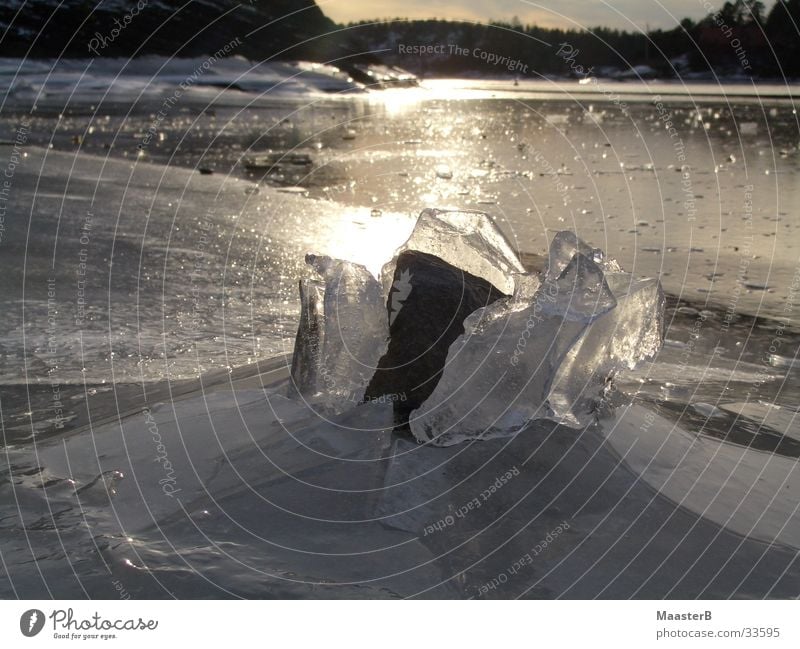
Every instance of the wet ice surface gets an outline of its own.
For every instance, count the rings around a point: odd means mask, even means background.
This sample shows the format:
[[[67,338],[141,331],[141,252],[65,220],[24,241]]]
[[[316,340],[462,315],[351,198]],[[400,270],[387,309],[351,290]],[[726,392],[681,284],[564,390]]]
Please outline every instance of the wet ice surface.
[[[594,97],[580,97],[580,104],[542,95],[535,99],[445,101],[432,89],[361,98],[315,99],[285,98],[250,107],[229,106],[230,93],[188,100],[167,115],[144,151],[148,159],[195,169],[201,167],[274,186],[306,189],[307,195],[374,210],[403,213],[427,205],[494,212],[513,244],[525,252],[545,254],[546,231],[571,230],[603,250],[611,250],[622,265],[641,275],[659,276],[668,293],[724,308],[735,293],[737,310],[777,317],[792,279],[797,248],[797,215],[788,207],[797,201],[797,117],[788,101],[766,99],[764,107],[752,102],[691,104],[677,95],[665,103],[684,149],[677,150],[649,94],[629,103],[630,118]],[[73,152],[77,135],[83,152],[134,158],[161,104],[143,97],[140,110],[123,117],[112,110],[92,119],[92,111],[79,105],[65,111],[56,131],[46,105],[32,121],[31,139]],[[278,156],[269,166],[248,170],[247,159],[269,152]],[[436,171],[445,163],[453,178],[441,178]],[[17,120],[9,118],[7,136],[12,136]],[[599,122],[586,115],[604,115]]]
[[[234,92],[269,93],[270,99],[275,95],[306,96],[310,94],[360,92],[356,85],[348,80],[348,75],[330,66],[306,62],[283,62],[267,61],[255,64],[242,57],[223,58],[214,62],[213,70],[204,57],[192,59],[151,55],[134,58],[102,58],[44,60],[0,58],[0,92],[14,104],[34,103],[40,107],[57,105],[71,95],[79,97],[79,102],[111,103],[119,101],[131,105],[143,97],[148,99],[169,97],[183,81],[183,91],[213,99],[225,87]]]
[[[512,437],[439,448],[422,446],[394,434],[391,404],[371,402],[324,421],[285,395],[288,358],[263,368],[260,377],[235,384],[224,382],[117,422],[96,426],[93,432],[39,444],[36,451],[9,448],[0,490],[23,514],[3,515],[3,557],[10,569],[4,596],[115,597],[114,582],[121,582],[134,597],[765,597],[788,597],[797,595],[796,458],[720,442],[661,414],[653,418],[651,405],[623,406],[610,417],[582,430],[539,420]],[[728,371],[726,381],[752,380],[746,370]]]
[[[152,122],[153,107],[125,118],[113,110],[90,121],[89,107],[32,117],[26,160],[17,167],[2,239],[2,404],[5,442],[0,479],[0,546],[9,579],[0,581],[3,596],[117,597],[116,579],[135,597],[408,597],[797,597],[797,460],[800,455],[796,324],[797,194],[797,127],[791,107],[780,102],[691,107],[684,99],[672,104],[687,151],[681,163],[652,105],[631,103],[635,124],[595,98],[592,110],[546,97],[499,100],[426,101],[412,94],[396,99],[352,99],[245,110],[188,103],[168,118],[143,159],[136,159],[136,144]],[[377,279],[382,265],[410,235],[419,209],[427,204],[490,212],[528,268],[540,271],[555,231],[571,230],[637,277],[659,277],[667,295],[666,342],[655,359],[618,374],[607,408],[585,430],[538,419],[513,436],[436,448],[396,434],[392,402],[374,402],[325,416],[289,397],[289,357],[248,369],[246,364],[292,351],[299,317],[298,277],[322,281],[303,261],[306,251],[363,264]],[[241,156],[268,151],[308,153],[313,164],[284,163],[254,174],[243,168]],[[56,354],[48,352],[48,278],[56,277]],[[73,435],[54,434],[53,384],[58,386]],[[79,324],[77,270],[85,247],[88,267],[85,311]],[[530,300],[540,287],[532,275],[515,275],[515,294]],[[19,116],[4,112],[5,138],[13,140]],[[92,211],[90,243],[80,243],[87,212]],[[608,283],[618,306],[627,293]],[[194,168],[209,165],[216,173],[201,176]],[[273,191],[298,185],[305,193]],[[203,374],[203,383],[181,382]]]
[[[176,380],[240,366],[292,350],[297,320],[297,279],[305,269],[304,256],[307,250],[361,258],[374,273],[411,230],[413,218],[387,212],[380,220],[372,219],[369,209],[343,206],[277,193],[249,193],[252,183],[238,178],[199,175],[189,170],[138,161],[110,160],[27,147],[25,162],[16,169],[2,245],[6,265],[2,294],[5,308],[0,313],[0,380],[9,392],[4,402],[7,438],[30,437],[33,431],[54,428],[53,389],[63,388],[64,418],[82,408],[83,390],[105,391],[115,384],[148,383],[166,378]],[[26,385],[34,386],[33,403],[27,403]],[[33,428],[27,410],[36,410]]]

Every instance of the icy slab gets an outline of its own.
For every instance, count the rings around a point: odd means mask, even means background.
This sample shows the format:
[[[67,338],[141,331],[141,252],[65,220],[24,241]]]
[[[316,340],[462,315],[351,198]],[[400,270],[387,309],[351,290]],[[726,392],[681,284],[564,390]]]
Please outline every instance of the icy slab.
[[[658,280],[636,278],[620,271],[618,264],[568,231],[555,234],[543,274],[526,273],[507,240],[485,213],[426,210],[422,212],[411,236],[382,271],[382,288],[363,266],[310,255],[308,261],[324,279],[324,284],[309,280],[301,284],[302,313],[292,371],[297,393],[335,408],[372,399],[401,396],[402,403],[395,403],[396,424],[408,425],[418,441],[444,446],[469,440],[511,435],[536,419],[549,419],[576,428],[596,421],[616,373],[656,354],[664,340],[664,296]]]
[[[514,298],[500,301],[475,313],[465,321],[465,334],[451,345],[442,377],[430,398],[411,416],[410,428],[418,440],[444,446],[471,439],[485,439],[517,432],[533,419],[558,418],[548,402],[552,380],[567,354],[594,320],[611,310],[616,304],[599,267],[589,259],[578,253],[555,282],[543,283],[530,302],[521,302]]]
[[[409,239],[398,249],[394,259],[385,265],[382,271],[382,279],[385,295],[389,294],[395,275],[397,260],[401,254],[407,251],[414,251],[433,255],[453,266],[489,282],[502,293],[509,295],[514,293],[514,273],[525,273],[525,269],[506,238],[485,213],[479,212],[424,209]]]
[[[758,429],[770,429],[762,432],[773,431],[781,435],[800,441],[800,412],[796,409],[772,403],[759,401],[729,403],[720,405],[721,410],[736,414],[742,418],[746,418],[753,421]]]
[[[362,401],[366,387],[386,349],[389,329],[381,286],[364,266],[323,256],[307,255],[305,260],[324,280],[305,280],[300,282],[301,302],[301,314],[292,364],[292,394],[299,394],[330,411],[340,412]]]
[[[607,285],[615,296],[616,306],[592,322],[561,363],[552,386],[549,401],[552,409],[562,423],[575,426],[584,426],[589,424],[615,374],[622,369],[633,369],[640,360],[654,356],[661,347],[665,335],[664,313],[665,299],[660,283],[655,279],[636,279],[625,273],[606,275]]]
[[[555,281],[564,271],[576,254],[582,254],[600,265],[607,272],[619,272],[620,268],[615,261],[606,259],[603,251],[598,248],[592,248],[571,231],[560,231],[554,237],[549,248],[548,261],[544,275],[544,281]]]
[[[78,584],[69,593],[102,594],[107,572],[85,533],[87,523],[100,539],[130,539],[109,545],[103,560],[125,567],[138,592],[157,596],[162,589],[189,597],[204,594],[203,581],[248,596],[322,597],[361,596],[499,597],[544,596],[663,598],[666,591],[680,597],[791,597],[796,595],[798,534],[796,461],[697,435],[636,404],[588,435],[545,421],[536,421],[514,438],[448,448],[426,448],[392,434],[391,408],[371,402],[321,423],[302,404],[263,390],[257,378],[253,390],[223,384],[209,394],[205,381],[185,397],[60,438],[37,443],[36,449],[6,448],[6,466],[0,501],[8,504],[0,517],[4,553],[18,594],[35,595],[38,582]],[[590,574],[598,555],[611,560],[600,578],[576,580],[575,574]],[[703,570],[687,571],[685,556],[699,557]],[[315,584],[311,591],[285,575],[290,571]],[[56,558],[30,561],[36,547]],[[194,566],[202,567],[202,579],[187,583]],[[728,580],[708,580],[717,571],[730,571]],[[22,533],[34,529],[36,538],[32,549]],[[7,579],[0,586],[2,595],[14,596]],[[284,368],[282,358],[264,369],[273,372]],[[198,527],[211,542],[197,543]],[[73,559],[71,566],[62,560],[65,548]],[[157,570],[159,583],[145,590]],[[381,587],[363,591],[373,581]],[[177,558],[173,547],[186,549]]]
[[[307,261],[325,281],[305,280],[300,283],[301,313],[292,366],[293,396],[301,395],[336,411],[368,399],[401,400],[409,410],[417,407],[427,398],[438,380],[450,343],[463,332],[462,321],[473,311],[517,290],[533,295],[540,280],[528,275],[503,234],[485,213],[425,209],[420,216],[410,237],[382,269],[383,290],[364,267],[322,256],[308,255]]]
[[[296,336],[291,372],[292,380],[291,389],[294,393],[308,396],[316,392],[321,362],[322,334],[324,327],[324,305],[325,283],[312,279],[302,279],[299,283],[301,310],[300,319]]]
[[[197,74],[207,59],[145,56],[132,60],[126,57],[93,59],[89,69],[86,59],[61,59],[44,63],[27,59],[0,59],[0,89],[13,99],[36,98],[42,101],[64,100],[68,96],[74,101],[101,101],[109,98],[134,103],[142,97],[167,96],[173,92],[174,87],[194,75],[194,82],[187,87],[183,100],[208,100],[227,88],[236,89],[235,96],[225,98],[226,103],[251,104],[258,95],[275,96],[362,92],[362,88],[345,73],[333,66],[308,62],[282,62],[266,61],[255,65],[244,58],[234,56],[218,60],[214,65],[213,75]]]
[[[655,354],[663,342],[664,297],[658,280],[636,279],[625,273],[611,272],[617,265],[570,233],[559,233],[555,238],[541,284],[529,299],[536,280],[527,279],[510,299],[500,301],[471,315],[465,322],[465,333],[450,346],[442,377],[430,398],[411,416],[410,427],[418,441],[445,446],[473,439],[484,439],[516,433],[532,420],[546,418],[577,428],[592,422],[616,372]]]

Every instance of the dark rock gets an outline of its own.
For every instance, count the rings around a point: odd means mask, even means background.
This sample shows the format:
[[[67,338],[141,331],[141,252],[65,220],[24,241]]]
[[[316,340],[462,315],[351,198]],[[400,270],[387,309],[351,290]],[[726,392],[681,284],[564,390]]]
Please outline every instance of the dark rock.
[[[410,413],[424,402],[436,387],[444,367],[450,345],[464,332],[463,321],[472,312],[506,296],[486,280],[463,271],[432,255],[414,251],[405,251],[398,257],[393,285],[387,301],[390,326],[390,338],[387,350],[365,392],[365,400],[377,399],[383,396],[393,398],[398,425],[406,424]]]

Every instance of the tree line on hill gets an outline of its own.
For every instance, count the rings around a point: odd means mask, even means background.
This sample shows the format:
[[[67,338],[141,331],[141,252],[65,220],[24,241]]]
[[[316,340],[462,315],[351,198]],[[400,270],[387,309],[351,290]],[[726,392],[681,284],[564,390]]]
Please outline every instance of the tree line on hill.
[[[397,64],[421,75],[511,74],[497,62],[504,57],[526,67],[530,74],[574,75],[580,66],[601,75],[603,70],[663,77],[710,74],[752,77],[800,77],[800,0],[780,0],[767,12],[761,0],[732,0],[701,20],[684,19],[672,29],[659,29],[641,33],[600,27],[589,30],[566,30],[524,25],[517,19],[480,24],[443,20],[406,20],[364,21],[344,26],[332,22],[313,0],[219,0],[213,3],[170,0],[127,2],[118,0],[8,0],[0,4],[0,44],[3,56],[46,58],[130,57],[151,54],[182,57],[213,53],[239,36],[242,42],[233,53],[255,60],[300,60]],[[399,45],[444,45],[445,52],[422,56],[401,54]],[[462,53],[477,50],[495,56],[480,58]],[[562,43],[568,43],[571,56],[563,56]],[[458,45],[459,51],[449,51],[449,45]]]
[[[496,74],[504,71],[493,58],[463,55],[463,50],[487,52],[526,63],[531,74],[581,75],[579,64],[585,70],[592,66],[595,74],[615,70],[622,74],[644,65],[653,70],[639,69],[636,73],[664,78],[697,74],[754,77],[800,77],[800,0],[780,0],[767,12],[761,0],[733,0],[697,22],[685,17],[675,28],[636,32],[600,27],[588,30],[567,30],[524,25],[517,19],[480,24],[438,20],[391,20],[376,22],[364,21],[349,25],[352,47],[363,51],[385,49],[384,59],[423,75],[457,75],[475,73]],[[398,50],[400,45],[446,45],[438,55],[404,55]],[[450,44],[458,45],[461,50],[451,50]]]

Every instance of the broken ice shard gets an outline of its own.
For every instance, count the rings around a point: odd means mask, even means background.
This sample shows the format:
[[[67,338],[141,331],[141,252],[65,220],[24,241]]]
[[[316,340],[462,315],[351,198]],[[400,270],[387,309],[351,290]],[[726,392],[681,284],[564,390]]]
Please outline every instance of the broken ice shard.
[[[540,300],[542,314],[557,317],[562,317],[566,320],[590,322],[600,315],[609,311],[615,307],[617,302],[606,281],[602,269],[590,259],[581,253],[576,253],[555,281],[546,278],[543,285],[547,298]]]
[[[399,424],[407,423],[418,440],[440,445],[515,433],[535,418],[549,418],[574,427],[592,422],[616,372],[656,353],[664,340],[664,297],[658,280],[634,278],[569,231],[555,235],[543,273],[527,273],[506,239],[486,214],[425,209],[408,241],[382,270],[382,287],[362,266],[321,257],[307,257],[324,281],[308,280],[301,283],[302,312],[292,371],[297,392],[339,410],[347,402],[391,397]]]
[[[292,380],[291,387],[295,393],[306,395],[313,394],[316,390],[318,374],[320,368],[322,339],[324,326],[323,322],[324,312],[324,283],[314,279],[301,279],[299,283],[300,301],[300,319],[296,336],[291,371]]]
[[[638,279],[618,271],[618,265],[570,233],[558,233],[553,243],[540,287],[530,276],[519,277],[515,297],[497,302],[472,314],[465,322],[465,333],[451,345],[440,382],[428,400],[409,419],[411,430],[419,441],[445,446],[472,439],[482,439],[515,433],[534,419],[548,418],[576,428],[591,423],[615,373],[657,353],[664,339],[664,295],[656,279]]]
[[[558,278],[576,254],[582,254],[600,265],[605,272],[619,272],[620,268],[614,260],[606,260],[603,251],[597,248],[592,248],[580,239],[572,231],[560,231],[554,237],[549,248],[548,261],[544,274],[544,281],[553,281]]]
[[[382,292],[380,285],[364,266],[323,256],[307,255],[305,260],[324,280],[305,280],[300,282],[301,312],[292,365],[292,391],[332,411],[340,411],[362,400],[365,388],[376,369],[378,361],[385,352],[388,335],[388,326]]]
[[[552,386],[549,401],[551,407],[562,422],[575,426],[582,426],[591,422],[591,413],[597,405],[608,382],[616,372],[624,368],[633,369],[639,361],[655,355],[662,346],[665,333],[664,313],[665,299],[659,280],[649,278],[636,278],[622,272],[605,275],[606,281],[616,299],[616,307],[595,320],[568,353],[558,370]]]
[[[382,271],[382,282],[387,296],[394,280],[397,261],[404,251],[411,250],[437,257],[451,266],[458,268],[476,277],[482,278],[506,295],[514,293],[514,273],[525,273],[525,269],[506,238],[485,213],[469,211],[453,211],[433,209],[424,209],[420,215],[411,236],[397,252],[394,259],[385,265]]]
[[[430,398],[410,418],[410,429],[419,440],[446,446],[469,439],[486,438],[518,431],[534,418],[559,418],[548,402],[551,385],[565,357],[588,327],[598,318],[615,308],[616,302],[599,266],[583,254],[576,254],[557,279],[543,283],[529,302],[512,297],[473,314],[465,324],[465,334],[451,345],[442,377]]]
[[[523,275],[524,269],[507,240],[485,213],[426,209],[421,214],[411,236],[382,271],[390,330],[388,348],[365,394],[366,399],[389,397],[394,403],[397,424],[405,424],[411,411],[417,408],[428,398],[438,382],[451,343],[464,332],[463,321],[471,313],[515,292],[515,275]]]

